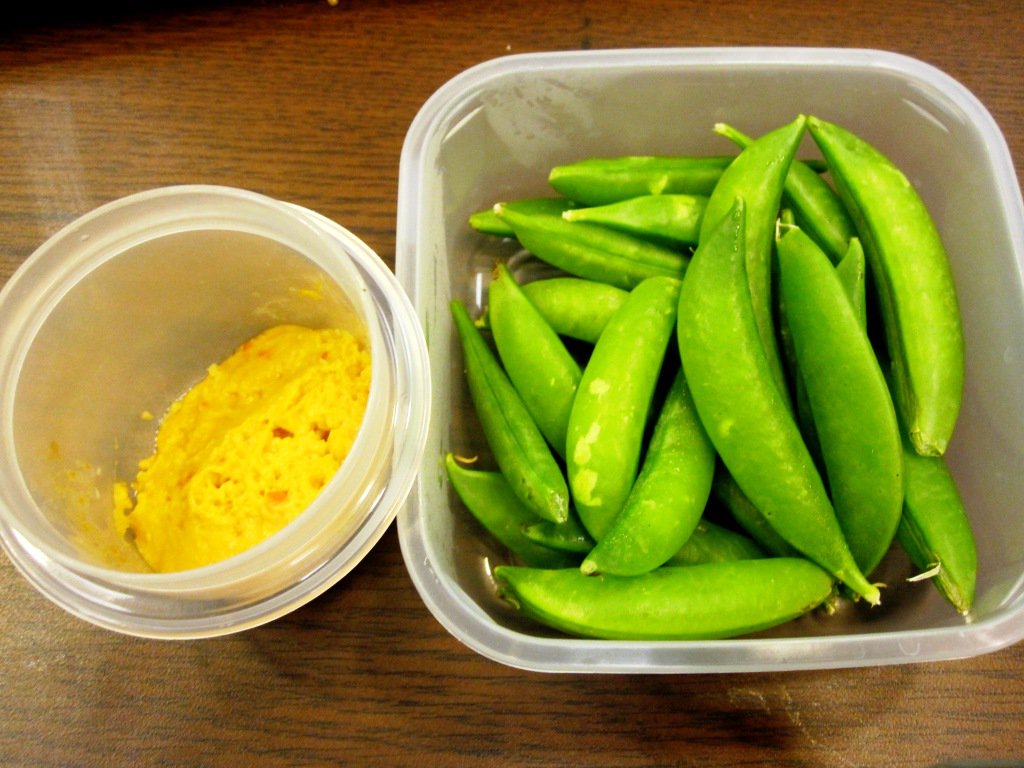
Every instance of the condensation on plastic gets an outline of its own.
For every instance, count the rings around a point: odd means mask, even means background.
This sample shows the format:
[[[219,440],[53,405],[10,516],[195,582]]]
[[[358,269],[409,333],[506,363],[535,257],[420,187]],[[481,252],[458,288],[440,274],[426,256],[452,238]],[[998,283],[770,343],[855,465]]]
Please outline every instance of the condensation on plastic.
[[[527,54],[496,59],[467,70],[440,88],[423,106],[407,133],[400,170],[396,268],[427,332],[436,405],[420,477],[398,521],[402,550],[411,577],[429,610],[456,638],[485,656],[511,666],[553,672],[713,672],[812,669],[892,664],[971,656],[1000,649],[1024,637],[1024,477],[1024,279],[1024,218],[1020,190],[1005,140],[986,108],[965,87],[926,63],[889,52],[855,49],[695,48]],[[920,191],[937,222],[951,258],[963,311],[967,350],[966,394],[961,419],[948,455],[976,532],[980,565],[976,606],[970,621],[963,621],[926,582],[908,586],[909,563],[896,552],[883,566],[887,584],[881,609],[851,607],[832,617],[812,616],[756,637],[704,642],[626,642],[571,639],[525,623],[495,597],[489,569],[504,556],[470,522],[449,490],[440,458],[447,449],[488,458],[470,413],[448,313],[449,299],[457,297],[479,311],[490,267],[510,247],[467,228],[467,215],[503,199],[552,193],[545,180],[551,166],[593,156],[728,153],[735,150],[711,128],[725,121],[754,136],[791,120],[801,112],[838,122],[864,136],[897,162]],[[818,156],[809,137],[800,156]]]
[[[161,638],[194,638],[235,632],[270,621],[308,602],[346,575],[382,536],[404,501],[421,461],[430,406],[430,380],[424,340],[411,303],[391,271],[366,245],[342,227],[311,211],[246,191],[212,185],[159,188],[115,201],[80,218],[49,239],[27,260],[0,292],[0,538],[8,555],[28,580],[52,601],[81,618],[122,633]],[[347,460],[309,508],[281,531],[246,552],[213,565],[179,573],[153,574],[113,527],[112,483],[132,479],[137,462],[151,452],[158,421],[139,418],[145,410],[158,416],[205,373],[206,367],[264,328],[283,322],[348,328],[368,341],[372,357],[371,392],[364,420]]]

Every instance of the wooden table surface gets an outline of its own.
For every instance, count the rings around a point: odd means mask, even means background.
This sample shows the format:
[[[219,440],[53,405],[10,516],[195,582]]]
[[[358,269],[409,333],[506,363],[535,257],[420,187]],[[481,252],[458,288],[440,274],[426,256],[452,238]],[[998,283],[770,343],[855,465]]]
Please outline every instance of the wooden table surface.
[[[357,570],[315,602],[270,625],[240,635],[200,642],[153,642],[109,633],[67,615],[36,592],[3,557],[0,567],[0,765],[645,765],[914,766],[1020,764],[1024,759],[1024,644],[969,660],[868,669],[712,676],[579,676],[524,673],[487,661],[453,639],[429,614],[410,584],[393,527]],[[1024,160],[1024,7],[1019,0],[835,2],[728,0],[708,3],[595,0],[499,3],[426,0],[284,0],[247,2],[183,0],[144,12],[101,4],[39,3],[0,15],[0,285],[49,234],[98,204],[150,187],[196,181],[241,186],[310,207],[354,230],[393,267],[399,154],[406,130],[423,102],[445,81],[471,65],[510,53],[588,48],[730,45],[803,45],[883,48],[909,54],[940,67],[974,91],[1006,134],[1019,178]]]

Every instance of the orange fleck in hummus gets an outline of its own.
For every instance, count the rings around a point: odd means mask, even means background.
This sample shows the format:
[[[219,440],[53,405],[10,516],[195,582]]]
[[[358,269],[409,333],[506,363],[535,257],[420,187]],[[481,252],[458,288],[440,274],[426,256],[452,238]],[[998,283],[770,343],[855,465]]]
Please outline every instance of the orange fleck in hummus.
[[[336,472],[350,450],[365,411],[370,381],[370,356],[364,345],[348,332],[332,329],[318,330],[284,324],[268,330],[243,344],[231,357],[209,368],[207,377],[171,406],[158,431],[155,454],[142,461],[130,495],[124,482],[115,487],[115,518],[118,529],[132,537],[141,555],[155,571],[166,572],[196,568],[234,556],[275,534],[306,508]]]

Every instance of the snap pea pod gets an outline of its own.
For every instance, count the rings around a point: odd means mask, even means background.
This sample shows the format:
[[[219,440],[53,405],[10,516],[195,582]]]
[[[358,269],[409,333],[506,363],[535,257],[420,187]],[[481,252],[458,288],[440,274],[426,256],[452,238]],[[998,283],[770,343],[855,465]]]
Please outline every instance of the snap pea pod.
[[[570,492],[576,509],[586,529],[598,542],[606,534],[624,504],[636,477],[648,415],[664,357],[675,326],[680,280],[657,276],[644,281],[633,290],[625,302],[612,317],[598,341],[586,366],[571,410],[567,433],[566,461]]]
[[[572,277],[555,277],[523,284],[523,290],[534,305],[558,334],[594,344],[599,337],[611,316],[625,301],[629,294],[623,289],[604,283]]]
[[[790,387],[790,397],[796,419],[802,435],[815,462],[821,470],[820,449],[804,382],[797,363],[795,349],[793,344],[784,301],[776,289],[774,299],[776,306],[779,346],[783,369]],[[778,234],[797,226],[791,209],[785,207],[779,214],[776,230]],[[777,282],[777,274],[772,278]]]
[[[836,272],[844,288],[847,298],[850,302],[861,328],[866,330],[867,322],[866,295],[866,268],[864,252],[858,237],[852,237],[850,241],[846,252],[836,266]]]
[[[474,470],[460,465],[452,454],[448,453],[445,458],[446,470],[452,487],[472,516],[501,544],[520,562],[528,566],[544,568],[561,568],[576,565],[573,558],[536,543],[524,535],[524,528],[539,520],[515,495],[504,476],[500,472],[487,470]]]
[[[570,515],[566,522],[557,524],[546,521],[536,522],[523,529],[523,535],[530,540],[540,545],[557,550],[581,555],[585,555],[594,547],[595,543],[593,539],[582,525],[574,511],[570,509]]]
[[[575,202],[563,197],[538,197],[536,198],[524,198],[503,203],[508,208],[526,214],[542,214],[560,216],[568,209],[574,207]],[[495,213],[492,207],[474,212],[469,218],[469,223],[472,228],[482,233],[502,237],[515,237],[514,230]]]
[[[561,216],[568,221],[596,223],[641,237],[676,246],[695,245],[698,241],[701,223],[707,203],[707,196],[675,194],[641,196],[605,205],[577,208],[564,211]]]
[[[756,325],[745,268],[744,201],[738,197],[732,209],[700,244],[682,285],[677,326],[681,361],[699,415],[725,466],[748,498],[785,540],[872,604],[880,602],[879,589],[867,581],[850,553],[821,479],[775,381]]]
[[[886,381],[859,318],[832,263],[812,239],[799,228],[791,228],[777,240],[780,289],[801,375],[811,408],[815,431],[825,465],[832,503],[847,544],[862,572],[868,575],[878,565],[893,541],[903,505],[902,453],[898,423]]]
[[[533,305],[504,265],[499,264],[489,285],[488,319],[495,344],[505,371],[539,429],[557,453],[564,454],[568,420],[582,371],[559,337]]]
[[[580,567],[583,573],[605,573],[625,576],[646,573],[662,565],[677,552],[690,537],[699,522],[708,499],[716,461],[716,454],[695,411],[689,391],[681,372],[677,372],[658,416],[639,475],[621,511],[598,544],[586,557]]]
[[[791,545],[775,530],[764,516],[745,495],[725,468],[720,464],[716,471],[712,486],[712,494],[730,513],[735,521],[750,537],[759,546],[770,555],[782,557],[799,556],[799,552]]]
[[[548,182],[556,191],[582,205],[593,206],[603,205],[641,196],[671,194],[709,195],[733,158],[728,156],[624,156],[608,158],[590,158],[573,163],[556,166],[550,170]]]
[[[629,295],[628,291],[608,284],[576,277],[551,277],[522,283],[520,287],[540,314],[558,335],[594,344],[597,340],[611,316],[622,304]],[[485,329],[490,327],[489,311],[485,311],[477,323],[478,327]]]
[[[764,550],[748,537],[702,518],[682,547],[669,558],[665,565],[689,565],[730,560],[763,558],[767,556]],[[549,548],[579,555],[587,555],[596,544],[571,512],[568,522],[558,525],[545,521],[536,522],[524,528],[522,534],[532,541]]]
[[[796,222],[825,252],[834,263],[838,263],[846,253],[850,239],[856,235],[855,227],[842,201],[826,180],[822,178],[816,170],[803,161],[794,159],[790,167],[784,183],[782,203],[793,212]],[[715,125],[715,131],[729,139],[743,149],[754,140],[731,125],[720,123]]]
[[[669,566],[696,565],[704,563],[765,558],[766,554],[753,540],[741,534],[706,520],[701,520],[683,546],[665,564]]]
[[[743,197],[745,208],[745,268],[757,329],[775,382],[787,405],[789,391],[778,348],[773,314],[771,260],[775,228],[785,180],[804,132],[806,118],[801,115],[796,120],[761,137],[742,150],[733,163],[724,172],[709,199],[702,224],[700,240],[704,241],[729,213],[737,197]]]
[[[943,455],[954,430],[962,401],[964,369],[964,348],[958,301],[949,260],[936,226],[919,194],[901,170],[870,143],[836,125],[811,116],[807,126],[828,163],[839,192],[855,222],[877,290],[894,378],[894,398],[915,449],[923,455]]]
[[[832,578],[823,570],[804,558],[769,558],[718,562],[691,566],[663,567],[641,576],[586,576],[577,569],[546,570],[512,566],[499,566],[494,573],[501,595],[525,615],[545,625],[573,635],[610,639],[679,640],[711,639],[738,636],[773,627],[803,615],[822,603],[832,592]]]
[[[569,495],[564,476],[550,448],[491,349],[481,335],[461,302],[452,300],[451,313],[463,349],[465,369],[469,390],[485,436],[501,471],[520,500],[539,517],[562,523],[568,516]]]
[[[932,575],[931,579],[941,595],[962,615],[968,615],[974,602],[977,568],[976,543],[961,495],[944,457],[919,455],[910,443],[904,442],[904,478],[905,498],[902,516],[897,533],[897,539],[916,567]]]
[[[793,383],[793,398],[798,424],[807,446],[820,470],[824,472],[820,442],[807,394],[805,382],[797,364],[784,303],[780,298],[779,305],[780,335],[784,357],[788,365]],[[835,268],[847,298],[850,302],[862,330],[866,330],[866,308],[865,301],[866,275],[863,251],[858,238],[853,236],[850,240],[846,253]]]
[[[685,269],[689,257],[684,254],[634,236],[589,223],[565,221],[561,216],[538,214],[526,215],[500,204],[494,207],[496,214],[511,227],[521,245],[538,258],[572,275],[607,283],[625,289],[631,289],[648,277],[657,276],[680,277]]]

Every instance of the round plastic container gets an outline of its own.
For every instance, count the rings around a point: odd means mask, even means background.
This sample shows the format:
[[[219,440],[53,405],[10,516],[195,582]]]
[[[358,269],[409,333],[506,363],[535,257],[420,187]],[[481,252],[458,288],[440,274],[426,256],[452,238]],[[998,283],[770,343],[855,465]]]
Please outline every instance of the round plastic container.
[[[0,540],[14,564],[47,598],[79,617],[117,632],[149,637],[190,638],[228,634],[267,622],[313,599],[347,574],[382,536],[406,498],[421,462],[430,405],[430,381],[424,339],[411,304],[391,272],[367,246],[339,225],[305,209],[242,190],[208,186],[181,186],[153,190],[118,200],[89,213],[45,242],[0,291]],[[133,480],[138,461],[151,453],[160,415],[205,374],[206,369],[263,329],[282,323],[346,328],[369,342],[373,378],[364,419],[348,458],[314,502],[288,526],[252,549],[210,566],[176,573],[154,574],[113,526],[113,483]]]

